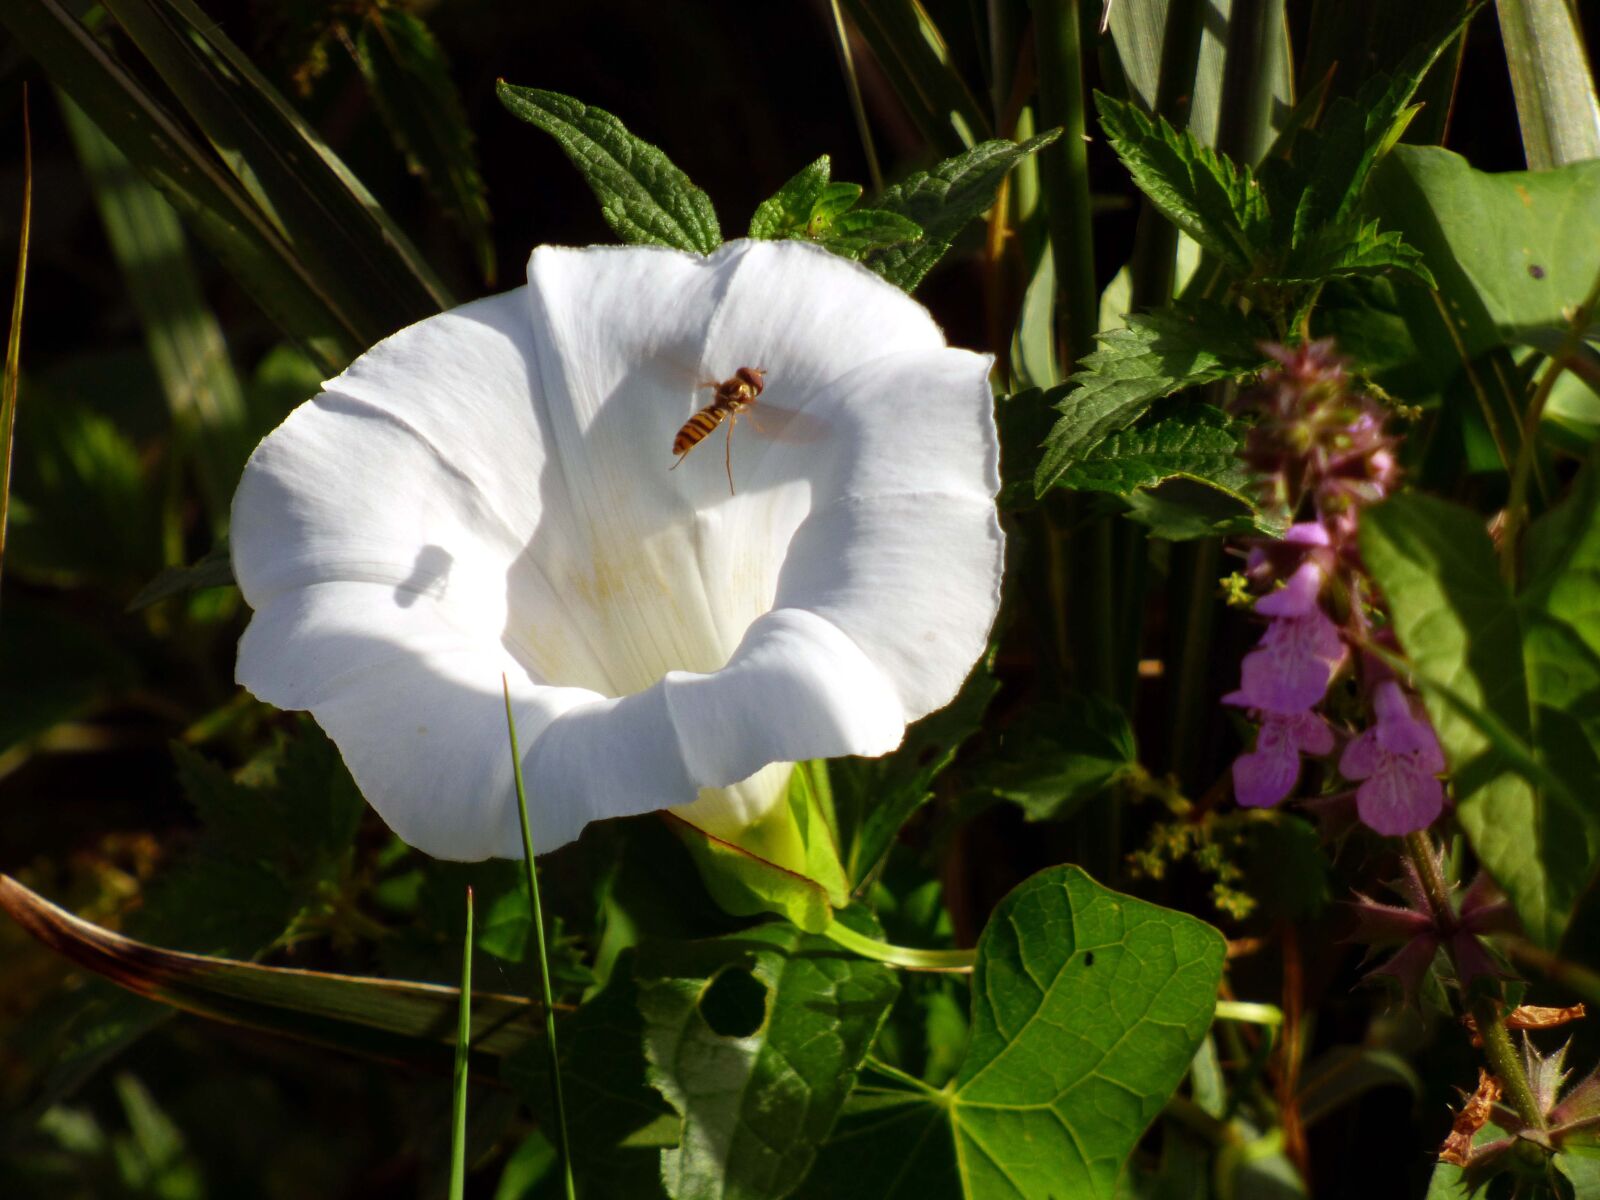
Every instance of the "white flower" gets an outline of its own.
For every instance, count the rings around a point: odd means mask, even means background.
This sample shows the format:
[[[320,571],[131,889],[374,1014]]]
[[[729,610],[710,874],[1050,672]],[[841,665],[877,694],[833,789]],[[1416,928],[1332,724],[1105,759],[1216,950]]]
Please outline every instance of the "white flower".
[[[540,853],[574,839],[588,821],[670,807],[717,836],[734,837],[779,803],[794,760],[893,750],[909,722],[948,703],[981,651],[996,610],[1003,546],[996,514],[997,451],[986,357],[950,348],[925,309],[863,268],[802,242],[732,242],[709,257],[641,247],[539,248],[530,258],[527,287],[465,305],[402,330],[365,354],[261,443],[244,472],[232,510],[232,552],[237,579],[255,615],[239,646],[238,681],[280,708],[310,710],[338,745],[364,795],[405,841],[445,859],[522,856],[501,689],[507,675],[523,754],[535,843]],[[673,434],[713,393],[702,385],[746,366],[765,369],[765,393],[738,425],[731,452],[736,495],[724,471],[723,427],[671,471]]]

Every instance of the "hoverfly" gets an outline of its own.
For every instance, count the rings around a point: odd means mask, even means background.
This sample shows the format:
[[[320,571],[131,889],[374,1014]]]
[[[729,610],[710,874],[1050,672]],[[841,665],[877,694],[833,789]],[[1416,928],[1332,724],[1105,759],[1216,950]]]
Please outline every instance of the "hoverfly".
[[[725,465],[731,494],[735,494],[731,468],[731,437],[738,415],[755,403],[764,389],[765,369],[740,366],[731,378],[721,381],[705,381],[698,386],[713,388],[712,402],[691,416],[677,432],[671,449],[678,459],[670,469],[676,469],[693,449],[726,420],[728,424],[725,451]]]

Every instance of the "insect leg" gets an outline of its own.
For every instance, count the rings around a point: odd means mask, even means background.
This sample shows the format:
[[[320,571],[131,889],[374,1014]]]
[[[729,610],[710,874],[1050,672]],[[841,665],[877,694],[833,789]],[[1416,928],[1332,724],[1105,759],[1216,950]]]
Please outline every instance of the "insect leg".
[[[732,435],[737,419],[737,411],[730,411],[728,415],[728,427],[725,445],[725,467],[730,488],[730,496],[735,494],[733,478],[731,472],[731,443]]]

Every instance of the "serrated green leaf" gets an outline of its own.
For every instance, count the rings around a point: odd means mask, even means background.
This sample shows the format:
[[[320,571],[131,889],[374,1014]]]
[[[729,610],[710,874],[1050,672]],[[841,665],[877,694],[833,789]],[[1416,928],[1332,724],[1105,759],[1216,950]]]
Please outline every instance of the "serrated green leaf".
[[[774,239],[802,235],[831,174],[831,162],[828,155],[822,155],[791,178],[773,195],[759,205],[752,218],[748,236],[757,239]]]
[[[881,248],[917,242],[923,238],[923,232],[915,223],[894,213],[876,209],[853,209],[832,220],[818,242],[833,252],[853,258]]]
[[[512,114],[554,136],[601,202],[603,215],[613,230],[627,242],[661,245],[710,255],[722,241],[715,212],[708,197],[659,149],[635,137],[613,115],[558,93],[511,85],[501,80],[496,84],[499,100]]]
[[[1451,770],[1459,817],[1477,855],[1510,897],[1530,936],[1548,947],[1558,942],[1574,903],[1590,880],[1600,845],[1600,807],[1594,799],[1600,774],[1600,586],[1600,475],[1590,466],[1581,476],[1572,498],[1529,530],[1529,583],[1515,598],[1500,578],[1490,538],[1475,513],[1416,494],[1397,497],[1363,516],[1361,543],[1364,557],[1389,604],[1399,642],[1412,663]]]
[[[1212,1019],[1225,946],[1219,933],[1197,920],[1102,888],[1077,867],[1057,867],[1032,876],[999,904],[979,941],[972,990],[972,1040],[956,1081],[944,1091],[889,1077],[860,1086],[800,1194],[805,1197],[868,1195],[886,1200],[1044,1200],[1112,1198],[1126,1159],[1182,1079]]]
[[[1162,116],[1153,120],[1134,105],[1096,92],[1095,100],[1107,138],[1140,189],[1167,218],[1239,275],[1247,274],[1257,256],[1265,249],[1263,238],[1269,215],[1265,197],[1249,167],[1238,165],[1201,142],[1192,132],[1175,130]]]
[[[712,940],[645,946],[636,968],[651,1080],[683,1118],[678,1147],[662,1152],[662,1177],[669,1194],[680,1200],[732,1197],[783,1197],[799,1186],[855,1082],[855,1076],[899,989],[894,972],[784,924],[770,924]]]
[[[1121,431],[1100,441],[1058,479],[1059,486],[1075,490],[1108,492],[1124,496],[1141,487],[1149,487],[1175,475],[1207,483],[1242,499],[1252,480],[1236,455],[1241,433],[1226,414],[1208,405],[1188,404],[1162,419]]]
[[[1003,178],[1018,162],[1056,140],[1060,130],[1051,130],[1019,143],[1003,140],[986,141],[888,189],[874,202],[874,208],[906,218],[922,230],[922,240],[911,246],[899,246],[872,251],[863,260],[868,267],[907,292],[912,291],[950,247],[958,233],[970,221],[986,212],[993,204]]]
[[[1181,477],[1174,477],[1152,487],[1135,491],[1122,499],[1129,508],[1125,515],[1145,528],[1149,537],[1174,542],[1208,538],[1251,537],[1281,538],[1287,525],[1275,522],[1244,499],[1229,492]]]
[[[1255,344],[1266,332],[1243,316],[1216,305],[1175,307],[1150,314],[1130,314],[1127,327],[1100,335],[1100,347],[1083,359],[1082,368],[1065,384],[1045,394],[1063,414],[1049,434],[1034,480],[1039,496],[1058,484],[1064,474],[1105,438],[1135,422],[1158,399],[1181,390],[1222,379],[1240,378],[1258,370],[1265,358]]]
[[[494,248],[490,233],[490,211],[466,115],[443,53],[426,24],[414,14],[398,8],[373,6],[366,11],[356,38],[357,62],[374,102],[414,173],[421,175],[449,215],[460,225],[475,253],[481,276],[492,284],[494,275]]]
[[[1290,285],[1316,283],[1340,276],[1371,275],[1397,270],[1409,274],[1425,287],[1437,286],[1419,251],[1404,241],[1397,231],[1380,232],[1376,221],[1351,221],[1322,225],[1291,251],[1285,264],[1280,268],[1268,267],[1258,277],[1267,282]]]
[[[835,220],[851,210],[859,200],[864,190],[860,184],[836,181],[827,183],[820,189],[813,203],[807,222],[807,234],[814,237],[824,234]]]

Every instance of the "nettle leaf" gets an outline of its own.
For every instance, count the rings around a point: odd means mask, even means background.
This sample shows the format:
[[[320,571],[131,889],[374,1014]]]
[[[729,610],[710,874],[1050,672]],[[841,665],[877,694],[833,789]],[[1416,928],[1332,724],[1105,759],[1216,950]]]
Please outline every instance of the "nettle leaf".
[[[806,233],[813,237],[823,235],[834,220],[854,208],[864,191],[861,185],[847,182],[829,182],[821,188],[813,204],[808,218]]]
[[[1265,196],[1249,168],[1235,163],[1198,140],[1191,132],[1177,130],[1161,116],[1152,120],[1135,105],[1095,92],[1095,100],[1107,138],[1140,189],[1168,219],[1240,275],[1246,275],[1261,249],[1269,214]]]
[[[558,93],[510,85],[498,80],[496,93],[509,112],[554,136],[601,202],[603,215],[613,230],[627,242],[662,245],[708,255],[721,244],[721,233],[711,201],[662,151],[629,133],[615,116]]]
[[[1439,148],[1401,145],[1383,159],[1374,173],[1370,208],[1420,252],[1436,280],[1442,306],[1419,292],[1411,309],[1416,321],[1449,320],[1452,337],[1439,339],[1448,352],[1453,345],[1463,359],[1471,359],[1497,346],[1540,343],[1565,330],[1572,310],[1582,302],[1600,271],[1600,160],[1575,163],[1553,171],[1488,173],[1475,170],[1461,156]]]
[[[677,1198],[782,1197],[799,1186],[855,1083],[855,1076],[899,989],[895,973],[887,966],[855,957],[788,924],[770,924],[720,938],[686,943],[649,945],[642,950],[637,970],[651,1080],[682,1117],[681,1140],[661,1155],[662,1178],[669,1194]]]
[[[1099,442],[1059,477],[1058,485],[1075,490],[1107,492],[1123,496],[1175,476],[1207,483],[1241,499],[1252,479],[1237,457],[1240,433],[1235,422],[1220,410],[1205,404],[1185,404],[1169,416],[1116,433]]]
[[[1401,495],[1363,516],[1362,553],[1389,604],[1400,643],[1411,662],[1448,761],[1460,819],[1479,858],[1507,892],[1530,936],[1547,947],[1557,944],[1600,851],[1600,805],[1595,798],[1600,772],[1600,540],[1600,473],[1591,465],[1580,475],[1571,498],[1528,530],[1528,584],[1514,597],[1498,573],[1494,548],[1480,518],[1470,511],[1426,496]]]
[[[790,179],[771,197],[761,203],[751,219],[748,236],[755,239],[775,239],[803,235],[831,174],[831,161],[828,155],[822,155]]]
[[[972,1035],[964,1062],[951,1087],[941,1090],[890,1079],[860,1085],[800,1194],[807,1197],[858,1195],[894,1200],[1040,1200],[1113,1197],[1126,1159],[1181,1081],[1212,1019],[1225,948],[1221,935],[1200,920],[1104,889],[1077,867],[1052,867],[1024,882],[999,904],[979,941],[972,987]]]
[[[1099,335],[1100,348],[1084,357],[1081,368],[1067,383],[1047,394],[1063,414],[1049,434],[1035,478],[1035,490],[1039,496],[1061,482],[1062,476],[1105,438],[1135,422],[1158,399],[1184,389],[1219,380],[1240,378],[1257,372],[1265,360],[1256,344],[1267,332],[1249,319],[1219,305],[1185,305],[1147,314],[1129,314],[1127,327]]]
[[[1001,139],[982,142],[966,152],[947,159],[927,171],[914,173],[904,181],[885,190],[875,203],[876,209],[906,218],[922,231],[923,239],[913,245],[884,248],[868,253],[863,260],[868,267],[907,292],[912,291],[950,248],[959,232],[970,221],[984,214],[993,204],[1004,177],[1018,162],[1053,142],[1061,131],[1051,130],[1019,143]]]
[[[443,52],[427,26],[417,16],[398,8],[373,6],[366,11],[356,38],[357,62],[374,102],[413,172],[423,177],[438,200],[465,233],[477,257],[479,270],[487,280],[494,277],[494,253],[486,191],[478,166],[471,129]]]
[[[856,209],[835,217],[815,240],[830,250],[846,257],[856,258],[874,250],[921,241],[924,232],[913,222],[892,212],[875,209]]]
[[[1303,132],[1295,148],[1295,160],[1305,164],[1305,186],[1293,208],[1293,243],[1298,247],[1330,224],[1346,222],[1353,216],[1375,162],[1396,144],[1419,109],[1411,100],[1430,69],[1460,33],[1476,8],[1470,5],[1414,48],[1392,75],[1378,75],[1368,80],[1355,97],[1340,97],[1333,102],[1314,130]]]
[[[1363,222],[1352,220],[1321,226],[1305,240],[1294,247],[1282,267],[1265,271],[1261,277],[1266,282],[1285,284],[1313,283],[1340,276],[1371,275],[1397,270],[1409,274],[1424,286],[1432,288],[1436,285],[1420,251],[1404,241],[1400,233],[1393,231],[1380,232],[1376,221]]]

